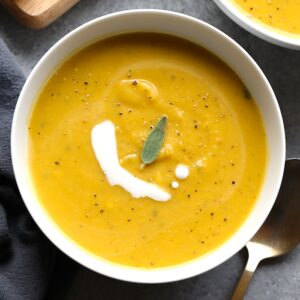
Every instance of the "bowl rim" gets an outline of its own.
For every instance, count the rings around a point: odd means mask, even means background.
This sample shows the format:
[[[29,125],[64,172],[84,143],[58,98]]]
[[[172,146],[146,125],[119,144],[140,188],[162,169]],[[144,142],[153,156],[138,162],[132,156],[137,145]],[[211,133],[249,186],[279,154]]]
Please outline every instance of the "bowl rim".
[[[295,50],[300,50],[300,36],[298,38],[288,34],[281,33],[271,29],[267,26],[265,26],[254,20],[251,20],[247,15],[247,14],[240,9],[230,0],[213,0],[218,7],[232,20],[240,26],[249,32],[258,37],[266,41],[279,46]]]
[[[13,167],[18,187],[25,205],[36,223],[42,231],[54,245],[71,258],[82,265],[98,273],[114,278],[130,282],[143,283],[163,283],[181,280],[195,276],[205,272],[219,265],[241,250],[244,246],[252,237],[264,222],[274,203],[279,190],[283,174],[285,157],[285,136],[283,122],[279,106],[273,91],[268,81],[262,71],[248,53],[232,39],[221,31],[205,22],[183,14],[164,10],[150,9],[132,9],[109,14],[92,20],[78,27],[66,35],[53,45],[43,56],[38,62],[28,77],[23,87],[16,106],[13,119],[11,135],[11,150]],[[240,236],[239,244],[233,249],[227,247],[225,252],[225,246],[230,243],[227,241],[216,250],[200,258],[185,263],[164,268],[152,269],[143,269],[120,265],[105,261],[84,250],[77,244],[69,239],[63,232],[58,229],[45,210],[41,205],[31,204],[32,198],[38,198],[32,191],[30,196],[24,184],[24,177],[21,168],[18,164],[18,139],[17,135],[19,119],[22,115],[21,104],[25,96],[26,92],[30,87],[32,79],[47,59],[49,55],[71,38],[90,26],[108,19],[115,19],[121,16],[142,15],[144,14],[163,18],[166,16],[185,22],[189,22],[196,26],[203,27],[215,34],[226,43],[230,43],[232,47],[241,53],[251,63],[262,80],[265,87],[269,94],[279,126],[280,150],[281,155],[278,164],[278,174],[274,184],[274,188],[271,192],[269,201],[264,214],[255,224],[254,228],[248,236]],[[206,264],[202,262],[204,258],[207,260]],[[34,103],[32,99],[31,106]]]

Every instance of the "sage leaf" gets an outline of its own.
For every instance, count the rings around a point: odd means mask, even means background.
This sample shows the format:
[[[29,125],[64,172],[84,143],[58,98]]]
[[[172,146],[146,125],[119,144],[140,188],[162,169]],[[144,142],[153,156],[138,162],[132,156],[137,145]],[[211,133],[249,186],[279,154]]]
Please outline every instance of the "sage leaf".
[[[167,119],[167,118],[164,114],[155,126],[151,131],[147,139],[144,144],[141,155],[141,159],[144,164],[149,164],[153,162],[157,157],[162,146],[164,139],[166,129]]]

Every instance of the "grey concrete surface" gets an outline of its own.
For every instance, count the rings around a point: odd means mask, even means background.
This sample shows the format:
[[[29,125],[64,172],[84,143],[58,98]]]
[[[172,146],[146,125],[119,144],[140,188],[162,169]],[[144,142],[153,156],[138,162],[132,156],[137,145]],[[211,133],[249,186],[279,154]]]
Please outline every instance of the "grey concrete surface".
[[[278,47],[263,41],[243,30],[224,15],[211,0],[98,0],[81,0],[81,2],[48,28],[38,31],[25,28],[15,22],[4,10],[0,7],[0,35],[15,55],[25,74],[28,74],[34,65],[47,49],[68,32],[87,21],[99,16],[109,13],[127,9],[140,8],[156,8],[176,11],[190,15],[210,23],[223,31],[244,47],[257,62],[265,73],[271,84],[277,96],[282,112],[285,124],[287,140],[287,157],[300,157],[300,52]],[[244,249],[228,261],[211,271],[196,277],[179,282],[159,285],[146,285],[121,282],[94,273],[70,261],[65,266],[71,270],[67,278],[51,283],[47,299],[106,299],[152,299],[221,300],[229,299],[241,273],[247,257]],[[300,300],[300,246],[288,255],[262,264],[257,271],[246,296],[245,300]]]

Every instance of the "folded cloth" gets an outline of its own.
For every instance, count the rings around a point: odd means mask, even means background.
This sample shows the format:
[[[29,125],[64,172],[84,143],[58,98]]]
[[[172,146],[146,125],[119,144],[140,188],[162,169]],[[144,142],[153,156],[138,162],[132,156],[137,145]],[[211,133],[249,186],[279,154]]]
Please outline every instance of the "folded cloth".
[[[13,113],[17,98],[24,82],[24,77],[14,58],[7,48],[3,41],[0,40],[0,300],[36,300],[43,299],[52,270],[56,251],[51,243],[47,240],[34,223],[24,205],[19,193],[14,179],[11,161],[10,148],[10,132]]]

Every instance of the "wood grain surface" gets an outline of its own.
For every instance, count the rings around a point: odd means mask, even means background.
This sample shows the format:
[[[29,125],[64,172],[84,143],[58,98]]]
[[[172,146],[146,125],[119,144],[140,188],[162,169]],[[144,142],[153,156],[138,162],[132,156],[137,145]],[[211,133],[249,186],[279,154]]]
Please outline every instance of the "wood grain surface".
[[[79,1],[80,0],[2,0],[0,3],[20,22],[26,26],[37,29],[42,28],[48,25],[58,18]]]

